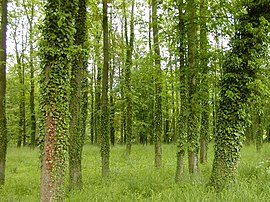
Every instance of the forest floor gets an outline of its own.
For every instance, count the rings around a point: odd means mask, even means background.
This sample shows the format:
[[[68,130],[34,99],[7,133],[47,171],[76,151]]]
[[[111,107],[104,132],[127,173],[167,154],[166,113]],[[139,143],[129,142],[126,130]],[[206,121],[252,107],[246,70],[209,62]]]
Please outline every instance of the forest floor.
[[[196,176],[192,176],[186,173],[181,183],[176,184],[174,180],[176,164],[176,145],[163,145],[163,167],[160,169],[154,169],[154,150],[153,146],[149,146],[133,145],[131,156],[125,156],[125,146],[116,146],[111,149],[110,168],[110,178],[105,181],[101,179],[100,148],[92,145],[85,145],[83,155],[83,175],[84,189],[77,191],[67,192],[66,201],[79,202],[95,201],[100,202],[108,201],[117,202],[143,201],[168,202],[178,201],[181,202],[225,201],[240,202],[270,201],[270,144],[265,144],[260,154],[257,153],[254,145],[244,147],[241,154],[241,162],[239,166],[239,173],[237,182],[229,188],[218,194],[212,193],[207,191],[206,186],[210,176],[213,157],[213,145],[210,145],[209,154],[209,163],[200,166],[200,173]],[[28,148],[21,148],[9,147],[7,158],[6,185],[0,188],[0,202],[15,202],[19,201],[24,202],[39,201],[39,179],[40,175],[39,150],[32,150]]]

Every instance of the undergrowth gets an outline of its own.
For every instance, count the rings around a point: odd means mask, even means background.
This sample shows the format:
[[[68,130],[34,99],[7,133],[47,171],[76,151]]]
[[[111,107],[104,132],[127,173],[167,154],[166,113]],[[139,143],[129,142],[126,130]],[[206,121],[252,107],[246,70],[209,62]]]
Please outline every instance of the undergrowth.
[[[176,184],[174,181],[176,162],[176,149],[175,145],[163,145],[163,165],[161,169],[154,168],[154,151],[153,146],[149,146],[133,145],[131,156],[126,156],[124,146],[116,146],[111,148],[110,167],[110,177],[106,180],[101,180],[101,171],[100,148],[92,145],[85,145],[83,153],[83,178],[84,186],[82,190],[78,190],[67,192],[66,201],[77,202],[81,201],[88,202],[95,201],[99,202],[110,201],[125,202],[136,201],[153,201],[157,202],[166,201],[194,202],[209,201],[242,201],[246,202],[261,201],[269,201],[270,195],[268,190],[270,186],[270,144],[265,144],[261,154],[256,153],[256,150],[253,145],[245,146],[241,153],[242,158],[239,167],[239,175],[236,183],[231,185],[231,187],[217,194],[208,192],[206,186],[210,175],[213,155],[213,150],[209,149],[209,163],[200,166],[200,171],[198,175],[194,176],[185,173],[181,182]],[[8,150],[6,174],[6,185],[0,188],[0,202],[6,201],[11,202],[21,201],[24,202],[39,201],[39,182],[40,174],[39,151],[26,148],[19,149],[11,146]]]

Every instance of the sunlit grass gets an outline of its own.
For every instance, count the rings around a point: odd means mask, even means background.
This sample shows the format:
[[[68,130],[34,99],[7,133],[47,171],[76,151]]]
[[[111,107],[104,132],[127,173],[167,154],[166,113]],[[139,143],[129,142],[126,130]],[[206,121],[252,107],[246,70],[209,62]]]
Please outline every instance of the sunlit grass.
[[[174,181],[176,159],[175,155],[176,149],[175,145],[163,145],[163,165],[161,169],[154,168],[154,151],[153,146],[149,146],[133,145],[131,156],[126,156],[124,146],[116,146],[111,149],[110,166],[110,178],[106,181],[101,179],[100,148],[92,145],[85,145],[83,155],[83,176],[84,186],[82,190],[67,192],[67,201],[124,201],[193,201],[242,201],[246,202],[251,201],[269,201],[270,195],[269,191],[270,183],[270,144],[265,144],[261,154],[256,153],[254,145],[244,147],[241,154],[241,162],[239,166],[239,174],[237,182],[228,189],[218,194],[207,192],[206,185],[210,175],[213,156],[213,150],[210,146],[209,155],[209,163],[205,165],[200,165],[200,173],[196,176],[191,176],[186,173],[181,183],[176,184]],[[39,151],[26,148],[19,149],[14,147],[8,148],[6,179],[6,185],[0,189],[0,201],[39,201],[39,184],[40,178]]]

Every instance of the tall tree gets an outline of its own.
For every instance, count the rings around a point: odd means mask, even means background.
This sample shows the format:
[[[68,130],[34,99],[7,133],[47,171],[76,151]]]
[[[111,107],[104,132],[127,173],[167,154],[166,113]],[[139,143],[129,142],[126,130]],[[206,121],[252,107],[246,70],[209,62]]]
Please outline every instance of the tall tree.
[[[202,101],[201,100],[202,110],[201,120],[200,143],[200,163],[206,163],[207,161],[207,152],[209,136],[209,113],[210,109],[209,104],[209,76],[208,59],[208,55],[207,50],[208,52],[207,30],[206,24],[207,20],[207,2],[204,0],[200,0],[200,51],[200,71],[202,72],[201,76],[200,93]]]
[[[110,154],[109,127],[109,123],[108,102],[108,82],[109,60],[109,41],[108,34],[109,36],[108,25],[108,2],[107,0],[103,0],[102,2],[103,6],[103,55],[104,59],[103,61],[102,82],[102,110],[101,121],[102,125],[101,132],[101,147],[102,169],[102,177],[106,178],[107,177],[109,176],[109,158]]]
[[[161,82],[162,77],[161,62],[161,57],[159,43],[159,32],[158,23],[157,6],[157,2],[156,0],[152,0],[152,20],[153,32],[154,50],[155,56],[154,54],[155,66],[155,77],[154,75],[155,81],[155,104],[154,108],[155,118],[154,122],[155,126],[155,135],[154,139],[155,145],[155,167],[160,168],[162,164],[162,148],[161,144],[162,140],[162,80]]]
[[[28,6],[26,4],[25,0],[23,4],[25,11],[29,28],[29,56],[30,76],[30,117],[31,121],[30,142],[31,147],[34,148],[36,143],[35,141],[36,131],[36,123],[35,104],[35,81],[34,77],[35,77],[34,71],[35,73],[34,64],[34,18],[35,10],[34,6],[35,6],[33,1],[30,1]]]
[[[71,56],[70,50],[74,40],[74,16],[77,6],[77,1],[63,0],[56,1],[52,0],[47,0],[45,7],[45,17],[43,21],[42,32],[42,36],[40,48],[41,65],[40,96],[41,94],[40,103],[42,116],[41,125],[41,131],[44,136],[44,141],[42,151],[42,157],[40,189],[40,201],[64,201],[65,193],[64,195],[65,175],[68,149],[68,138],[69,114],[69,97],[68,93],[70,89],[70,68],[69,59]]]
[[[125,89],[126,115],[126,153],[129,155],[131,152],[131,141],[133,132],[132,127],[132,121],[133,123],[132,117],[133,113],[132,108],[132,102],[131,79],[131,75],[132,61],[132,57],[134,46],[134,8],[135,0],[132,0],[132,4],[130,22],[130,36],[128,41],[127,17],[126,11],[125,13],[125,36],[127,49],[126,54],[125,75],[125,85],[124,89]],[[126,6],[124,2],[124,9],[126,10]]]
[[[251,1],[242,3],[241,7],[246,9],[246,13],[243,13],[237,16],[236,21],[236,31],[231,41],[232,50],[227,55],[226,60],[223,65],[223,74],[221,80],[220,102],[218,112],[217,133],[215,137],[215,154],[210,182],[211,187],[216,191],[220,191],[230,183],[234,181],[236,176],[239,160],[239,155],[243,144],[244,136],[244,132],[247,125],[248,109],[250,102],[255,80],[257,76],[259,68],[261,67],[263,60],[268,54],[268,50],[267,41],[269,44],[269,22],[270,18],[269,11],[270,5],[269,1]]]
[[[187,16],[189,22],[187,27],[188,37],[188,56],[187,63],[189,70],[187,73],[188,77],[188,116],[187,120],[188,124],[188,133],[187,137],[188,143],[188,157],[189,173],[196,173],[198,170],[198,137],[199,129],[198,106],[197,88],[198,82],[198,75],[196,56],[197,58],[197,35],[196,37],[197,29],[197,25],[196,18],[197,20],[196,9],[196,0],[191,0],[187,2]]]
[[[180,110],[178,119],[177,124],[177,130],[178,134],[177,143],[177,152],[176,157],[177,155],[176,175],[175,178],[176,182],[180,181],[184,171],[184,156],[186,147],[187,127],[187,115],[186,117],[187,111],[187,84],[186,67],[187,69],[185,62],[185,44],[184,23],[184,5],[183,0],[179,0],[181,1],[178,1],[177,7],[179,14],[178,18],[179,22],[178,21],[179,39],[179,50],[180,62],[179,60],[180,66],[179,74],[180,94]]]
[[[7,2],[6,0],[2,0],[1,3],[1,20],[0,41],[0,186],[5,184],[5,179],[6,158],[7,144],[7,136],[6,117],[5,99],[6,93],[6,56],[7,58],[6,49],[6,43],[7,21]]]
[[[71,70],[71,87],[70,110],[71,118],[69,128],[70,135],[69,142],[69,170],[70,188],[73,189],[82,187],[82,170],[81,166],[82,156],[82,152],[84,141],[85,133],[85,129],[87,114],[87,105],[88,101],[87,90],[88,83],[87,82],[87,61],[88,59],[87,50],[85,46],[87,33],[86,20],[87,19],[86,12],[86,0],[78,0],[78,10],[75,16],[75,29],[76,29],[74,45],[75,45],[75,49],[73,55],[73,60]]]

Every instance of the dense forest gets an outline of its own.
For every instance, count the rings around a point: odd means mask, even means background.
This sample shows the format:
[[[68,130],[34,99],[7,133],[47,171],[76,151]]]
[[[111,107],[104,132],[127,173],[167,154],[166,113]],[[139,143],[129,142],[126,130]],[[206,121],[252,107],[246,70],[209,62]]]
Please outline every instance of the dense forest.
[[[88,189],[84,182],[83,171],[85,159],[94,148],[99,147],[100,164],[98,168],[104,184],[111,179],[111,153],[114,148],[124,149],[125,158],[133,159],[132,155],[138,151],[138,147],[152,149],[152,166],[148,170],[162,170],[167,161],[162,150],[170,148],[171,163],[173,167],[173,182],[179,186],[186,181],[186,176],[202,176],[204,166],[209,165],[211,170],[204,185],[205,192],[220,193],[237,183],[239,166],[243,146],[254,145],[254,152],[260,157],[264,147],[270,140],[269,94],[270,90],[269,41],[270,0],[264,0],[180,0],[176,1],[168,0],[104,0],[100,1],[90,0],[17,0],[13,1],[1,0],[0,58],[0,190],[5,188],[8,180],[8,163],[7,156],[14,151],[20,152],[27,148],[40,154],[35,156],[39,166],[39,192],[38,196],[40,201],[64,201],[72,191]]]

